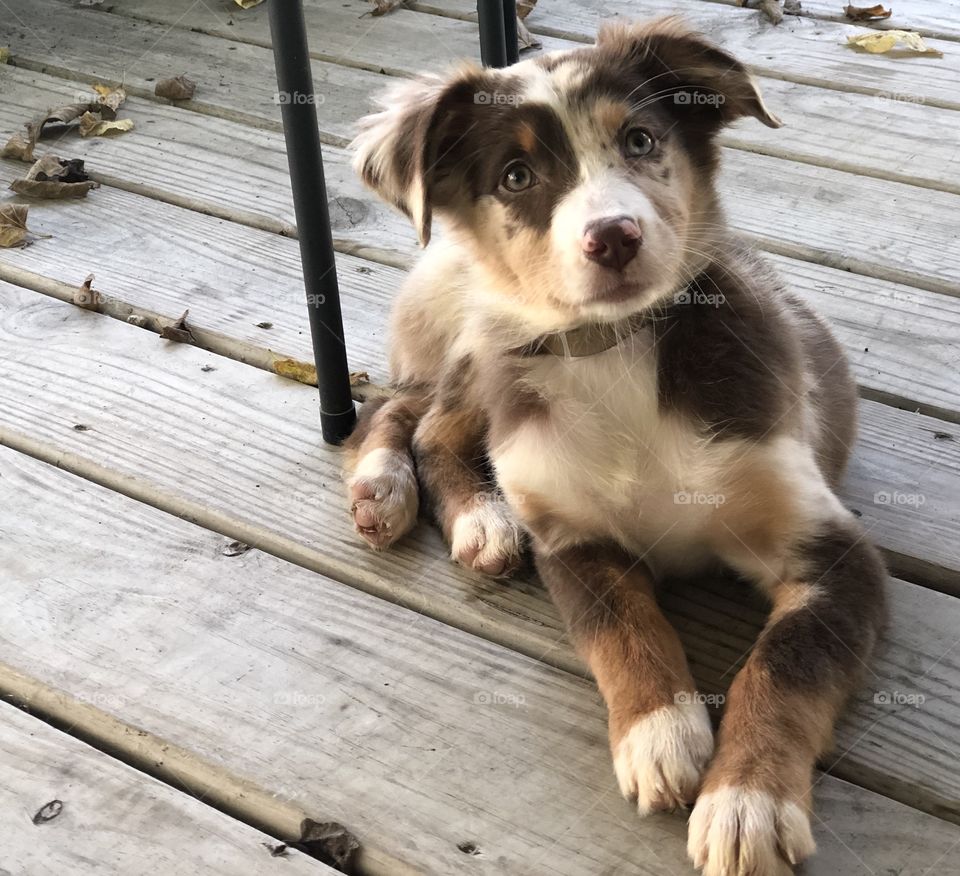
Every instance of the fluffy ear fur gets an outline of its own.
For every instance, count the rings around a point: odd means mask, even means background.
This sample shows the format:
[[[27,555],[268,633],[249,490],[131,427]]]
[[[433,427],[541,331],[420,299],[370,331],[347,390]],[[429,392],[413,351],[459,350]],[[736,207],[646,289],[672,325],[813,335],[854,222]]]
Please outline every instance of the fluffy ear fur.
[[[430,239],[432,214],[430,197],[438,163],[443,157],[441,148],[456,102],[466,100],[472,103],[483,71],[471,65],[465,65],[447,76],[426,75],[395,85],[378,99],[381,111],[367,116],[360,121],[361,131],[352,143],[355,154],[353,166],[365,183],[387,201],[394,204],[410,218],[417,232],[421,246],[426,246]]]
[[[681,118],[714,130],[743,116],[752,116],[772,128],[780,127],[782,123],[765,105],[756,82],[742,63],[694,31],[680,17],[670,16],[638,24],[609,24],[601,27],[597,41],[597,49],[615,57],[620,63],[640,67],[665,106]]]

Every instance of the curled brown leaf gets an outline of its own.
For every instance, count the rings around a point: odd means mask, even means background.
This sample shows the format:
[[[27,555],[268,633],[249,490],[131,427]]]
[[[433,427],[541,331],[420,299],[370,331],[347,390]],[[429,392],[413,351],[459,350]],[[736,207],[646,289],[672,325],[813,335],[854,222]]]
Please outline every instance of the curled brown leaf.
[[[184,100],[191,99],[194,95],[196,88],[196,83],[188,78],[184,74],[176,77],[162,80],[157,83],[155,87],[155,96],[173,100]]]

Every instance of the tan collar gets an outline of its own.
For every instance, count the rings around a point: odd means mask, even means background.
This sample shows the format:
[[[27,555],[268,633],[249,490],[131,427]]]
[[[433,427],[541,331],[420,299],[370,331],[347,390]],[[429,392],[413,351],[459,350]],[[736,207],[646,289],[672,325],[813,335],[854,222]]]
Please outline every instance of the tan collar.
[[[628,336],[638,331],[651,321],[646,314],[638,313],[620,321],[609,323],[591,323],[569,330],[545,334],[518,349],[516,353],[521,356],[553,355],[563,358],[582,358],[603,352],[616,346]]]

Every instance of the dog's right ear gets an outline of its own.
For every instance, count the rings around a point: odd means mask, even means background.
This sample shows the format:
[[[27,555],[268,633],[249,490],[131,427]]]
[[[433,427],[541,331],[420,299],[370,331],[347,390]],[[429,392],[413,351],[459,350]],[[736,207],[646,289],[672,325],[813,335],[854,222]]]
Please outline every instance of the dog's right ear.
[[[483,73],[477,68],[464,66],[453,76],[442,77],[429,75],[400,83],[385,92],[378,102],[383,109],[360,120],[361,131],[351,145],[355,152],[353,166],[364,182],[384,199],[402,210],[411,220],[417,232],[421,246],[426,246],[431,236],[431,191],[439,162],[443,156],[441,147],[456,111],[456,103],[467,98],[471,103],[477,79]]]

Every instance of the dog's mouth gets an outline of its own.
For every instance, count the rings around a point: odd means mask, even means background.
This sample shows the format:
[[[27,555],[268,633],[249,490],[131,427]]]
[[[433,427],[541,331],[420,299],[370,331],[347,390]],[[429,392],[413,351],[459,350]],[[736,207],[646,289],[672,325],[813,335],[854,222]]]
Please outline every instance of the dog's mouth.
[[[588,299],[590,303],[621,303],[631,300],[644,292],[644,285],[636,281],[618,277],[615,281],[596,285],[591,289]]]

